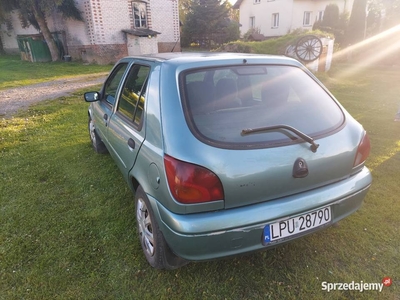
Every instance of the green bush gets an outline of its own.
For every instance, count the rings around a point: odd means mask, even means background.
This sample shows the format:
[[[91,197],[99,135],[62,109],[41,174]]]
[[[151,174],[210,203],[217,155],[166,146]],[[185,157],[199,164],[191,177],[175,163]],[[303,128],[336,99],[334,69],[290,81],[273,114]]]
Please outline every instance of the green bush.
[[[305,32],[301,30],[296,30],[291,33],[280,37],[274,38],[270,38],[263,41],[258,42],[254,41],[246,41],[240,40],[224,44],[220,47],[213,51],[220,52],[229,52],[246,53],[269,54],[280,55],[284,55],[287,47],[291,45],[295,45],[298,39],[306,35],[315,35],[319,37],[333,37],[333,35],[328,33],[324,32],[318,30]]]

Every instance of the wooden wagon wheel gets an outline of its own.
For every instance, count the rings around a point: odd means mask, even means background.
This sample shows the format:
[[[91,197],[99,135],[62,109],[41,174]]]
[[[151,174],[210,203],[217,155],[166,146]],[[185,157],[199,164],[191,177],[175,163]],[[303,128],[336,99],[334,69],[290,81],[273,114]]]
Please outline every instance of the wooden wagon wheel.
[[[298,58],[305,62],[311,62],[319,58],[322,53],[323,47],[321,40],[317,37],[313,35],[306,35],[299,39],[296,45],[295,52]]]

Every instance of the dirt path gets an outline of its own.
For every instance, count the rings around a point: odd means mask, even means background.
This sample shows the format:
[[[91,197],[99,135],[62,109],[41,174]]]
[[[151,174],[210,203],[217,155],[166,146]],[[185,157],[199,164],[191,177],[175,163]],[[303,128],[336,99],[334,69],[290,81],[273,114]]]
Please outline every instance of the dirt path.
[[[103,83],[108,73],[100,73],[98,74],[93,74],[77,76],[77,77],[61,79],[22,87],[0,90],[0,117],[9,117],[17,111],[28,107],[33,104],[44,100],[53,99],[63,96],[66,96],[77,90],[91,86]]]

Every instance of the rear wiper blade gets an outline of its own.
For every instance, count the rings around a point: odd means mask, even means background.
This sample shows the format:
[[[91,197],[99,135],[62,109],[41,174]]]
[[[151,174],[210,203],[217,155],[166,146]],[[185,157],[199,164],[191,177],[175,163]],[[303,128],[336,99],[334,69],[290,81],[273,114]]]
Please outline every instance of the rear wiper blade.
[[[311,144],[310,148],[312,152],[316,152],[320,144],[316,144],[313,138],[312,138],[306,134],[300,131],[295,128],[288,125],[275,125],[273,126],[269,126],[251,129],[243,129],[241,133],[243,135],[262,132],[265,131],[269,131],[281,129],[285,129],[294,133],[298,136],[300,137],[307,142]]]

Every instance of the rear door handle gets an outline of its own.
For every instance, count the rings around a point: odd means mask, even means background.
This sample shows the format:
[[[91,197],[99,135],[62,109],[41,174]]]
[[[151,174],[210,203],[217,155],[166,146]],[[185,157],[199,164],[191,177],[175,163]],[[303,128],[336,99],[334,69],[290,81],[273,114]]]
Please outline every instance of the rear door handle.
[[[131,137],[128,141],[128,145],[131,149],[135,149],[135,142]]]
[[[106,128],[108,124],[107,125],[108,115],[106,114],[104,114],[103,117]]]

